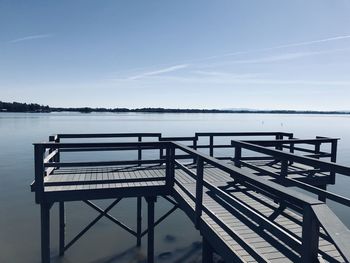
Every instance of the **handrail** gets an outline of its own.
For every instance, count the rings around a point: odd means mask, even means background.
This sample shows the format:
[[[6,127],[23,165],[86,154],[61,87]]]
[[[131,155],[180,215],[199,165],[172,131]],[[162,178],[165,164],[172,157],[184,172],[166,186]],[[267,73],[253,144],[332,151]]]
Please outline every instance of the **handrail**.
[[[84,134],[57,134],[57,138],[65,139],[82,138],[117,138],[136,137],[157,137],[161,136],[161,133],[103,133],[91,134],[88,133]]]
[[[232,146],[246,149],[250,150],[271,156],[273,156],[279,159],[283,159],[299,163],[304,164],[315,167],[320,168],[325,171],[335,172],[341,174],[345,175],[350,176],[350,168],[345,166],[334,163],[333,162],[323,161],[316,159],[295,154],[267,148],[257,145],[241,141],[231,141]]]
[[[45,148],[57,149],[76,148],[94,148],[103,147],[107,148],[112,147],[135,147],[135,149],[137,149],[136,147],[141,147],[146,146],[151,147],[155,147],[155,149],[164,148],[167,146],[169,146],[170,142],[160,142],[157,141],[153,142],[96,142],[98,143],[94,142],[72,143],[55,143],[49,142],[35,143],[32,145],[39,145]]]
[[[271,136],[282,135],[287,137],[292,136],[293,136],[293,133],[281,132],[197,132],[195,133],[196,137],[201,136]]]
[[[209,154],[210,156],[214,156],[214,148],[218,148],[220,147],[215,147],[214,142],[214,138],[217,137],[227,137],[238,136],[242,137],[259,136],[273,136],[277,139],[283,139],[285,136],[289,138],[293,138],[293,133],[277,132],[197,132],[195,134],[197,145],[199,137],[209,137],[209,145],[200,145],[193,148],[209,148]],[[222,145],[220,148],[229,148],[233,146],[227,146],[227,147]]]
[[[258,145],[261,146],[276,146],[276,144],[283,144],[281,145],[289,144],[310,144],[315,145],[319,143],[331,143],[336,140],[339,140],[339,138],[318,138],[314,139],[298,139],[278,140],[248,140],[250,141],[245,140],[242,142],[245,142]]]
[[[49,163],[44,163],[44,167],[57,167],[55,168],[64,167],[82,167],[103,166],[112,166],[123,165],[144,164],[161,164],[165,162],[167,160],[163,159],[158,159],[156,160],[138,160],[132,161],[128,160],[118,161],[107,161],[87,162],[61,162],[57,163],[53,162]]]
[[[327,234],[332,240],[334,244],[340,253],[346,261],[346,262],[350,262],[350,251],[349,247],[350,243],[350,231],[328,206],[324,204],[320,204],[311,206],[314,214],[322,227]]]
[[[306,183],[297,180],[292,178],[285,177],[281,177],[279,174],[265,169],[248,163],[243,161],[240,161],[240,163],[249,168],[261,173],[265,173],[265,174],[282,181],[282,182],[286,182],[315,194],[316,194],[320,197],[325,197],[323,198],[329,199],[343,205],[348,206],[350,207],[350,199],[340,195],[324,190]]]
[[[203,187],[205,187],[217,194],[227,202],[231,204],[233,202],[237,205],[251,218],[260,222],[269,232],[278,234],[282,240],[286,241],[292,248],[300,253],[302,262],[310,262],[317,259],[318,249],[319,232],[317,224],[315,220],[315,215],[310,213],[312,206],[322,204],[322,202],[304,195],[305,194],[300,195],[294,190],[290,191],[287,187],[282,187],[276,183],[269,184],[268,181],[244,172],[240,169],[238,170],[224,164],[212,157],[207,156],[179,143],[172,142],[177,148],[193,156],[197,156],[197,171],[195,175],[196,185],[195,214],[194,220],[197,228],[200,228],[200,226],[202,211],[206,211],[203,206],[202,202],[203,194]],[[205,162],[211,164],[217,168],[229,173],[234,177],[240,173],[242,177],[248,181],[249,181],[250,185],[258,185],[258,186],[269,190],[269,192],[278,192],[278,195],[281,196],[288,201],[296,201],[303,206],[303,215],[302,236],[301,241],[290,234],[283,229],[278,227],[275,223],[271,222],[266,218],[255,212],[237,200],[230,196],[222,190],[206,181],[203,177],[203,163]],[[175,161],[185,172],[189,170],[181,164]],[[188,173],[192,178],[194,173],[190,172]],[[216,219],[220,221],[214,214],[210,214]],[[239,178],[241,184],[242,178]],[[189,195],[188,191],[185,195]],[[285,206],[289,206],[287,202]]]
[[[196,137],[188,137],[184,136],[180,136],[178,137],[161,137],[160,136],[159,141],[191,141],[196,140]]]
[[[273,182],[265,180],[256,175],[246,172],[234,166],[221,161],[194,150],[186,146],[176,142],[171,142],[179,149],[189,154],[193,157],[195,156],[203,158],[205,162],[214,166],[220,169],[225,172],[229,173],[232,177],[242,182],[246,181],[251,184],[258,188],[261,188],[268,191],[276,193],[287,200],[302,206],[306,204],[313,204],[321,202],[302,193],[299,193],[293,190]]]

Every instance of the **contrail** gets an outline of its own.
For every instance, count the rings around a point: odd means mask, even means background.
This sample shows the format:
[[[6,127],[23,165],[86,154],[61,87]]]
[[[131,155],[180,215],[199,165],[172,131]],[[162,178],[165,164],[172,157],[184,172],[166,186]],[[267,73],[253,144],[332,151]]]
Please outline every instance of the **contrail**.
[[[52,34],[42,34],[40,35],[33,35],[20,38],[9,41],[9,43],[16,43],[30,40],[39,39],[47,38],[52,37]]]

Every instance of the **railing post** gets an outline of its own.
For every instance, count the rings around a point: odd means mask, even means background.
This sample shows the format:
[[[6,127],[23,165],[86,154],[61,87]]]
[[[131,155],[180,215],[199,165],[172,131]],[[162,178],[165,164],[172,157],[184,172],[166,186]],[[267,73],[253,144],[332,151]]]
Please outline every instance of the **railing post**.
[[[241,168],[241,162],[240,162],[242,155],[242,148],[238,146],[235,146],[234,164],[237,167]]]
[[[60,162],[60,150],[61,149],[57,148],[57,153],[55,157],[54,161],[58,163]],[[55,143],[60,143],[60,139],[57,135],[55,138]]]
[[[203,168],[204,162],[202,158],[198,156],[197,161],[197,171],[196,176],[197,174],[196,187],[196,194],[195,213],[195,225],[198,230],[200,226],[200,221],[202,213],[203,192]]]
[[[320,153],[320,149],[321,143],[317,142],[315,144],[315,155],[319,155]],[[320,157],[319,156],[315,156],[316,159],[320,159]]]
[[[174,185],[175,178],[175,147],[170,142],[167,144],[166,151],[166,184],[170,190]]]
[[[211,157],[212,156],[214,155],[214,146],[213,148],[214,143],[214,139],[213,135],[210,135],[209,140],[209,148],[210,152],[209,152]]]
[[[281,177],[286,178],[288,175],[288,160],[286,159],[282,159],[281,162],[281,174],[280,172]]]
[[[337,139],[333,140],[332,139],[331,146],[331,162],[332,162],[336,163],[337,157],[337,143],[338,143]],[[336,173],[332,171],[330,173],[331,179],[331,181],[334,185],[335,181],[335,177]]]
[[[318,194],[318,200],[319,200],[326,203],[327,197],[327,195],[323,193],[319,193],[321,194]],[[323,190],[326,191],[327,191],[327,184],[325,184],[323,185],[317,186],[318,188]]]
[[[279,134],[276,134],[275,139],[276,141],[279,140],[280,136]],[[278,150],[278,146],[277,143],[275,148],[277,149],[275,150]]]
[[[163,157],[163,150],[162,146],[159,150],[159,158],[162,159],[163,159],[164,155]],[[161,134],[158,138],[159,143],[161,140]]]
[[[43,202],[44,184],[44,165],[43,161],[45,148],[42,145],[36,144],[34,146],[34,153],[35,173],[35,197],[36,203],[41,203]]]
[[[138,161],[141,161],[142,159],[142,151],[140,145],[138,148]],[[142,142],[142,137],[140,136],[138,136],[138,142]],[[141,166],[141,163],[137,164],[140,166]]]
[[[319,223],[312,209],[311,205],[305,205],[304,207],[302,227],[302,241],[301,258],[301,262],[305,263],[308,262],[317,262],[318,256],[319,233]]]
[[[196,135],[193,140],[193,149],[196,150],[197,150],[197,142],[198,138]],[[196,157],[194,157],[193,162],[195,165],[196,161]]]
[[[49,137],[49,142],[51,143],[55,143],[55,137],[56,136],[52,135],[50,136]],[[50,148],[49,152],[50,154],[53,150],[54,149]]]
[[[60,155],[59,148],[55,149],[56,148],[50,148],[49,153],[51,153],[56,150],[57,150],[57,152],[54,157],[50,160],[50,162],[54,162],[59,163],[60,161]],[[54,135],[50,136],[49,137],[49,142],[54,143],[59,143],[60,141],[59,137]]]
[[[292,153],[293,155],[294,151],[294,143],[291,143],[290,146],[290,153]],[[295,162],[292,161],[290,161],[289,164],[291,165]]]
[[[276,140],[276,141],[281,139],[281,135],[280,134],[276,134],[275,138]],[[278,150],[282,150],[282,146],[281,148],[282,145],[277,144],[275,148]],[[282,137],[283,139],[283,136]]]

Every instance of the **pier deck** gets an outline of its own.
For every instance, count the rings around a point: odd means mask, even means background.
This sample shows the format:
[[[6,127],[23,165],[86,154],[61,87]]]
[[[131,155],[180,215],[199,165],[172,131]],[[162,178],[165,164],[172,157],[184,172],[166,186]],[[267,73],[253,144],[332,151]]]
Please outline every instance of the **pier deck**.
[[[309,157],[283,152],[280,147],[293,141],[293,146],[299,142],[290,138],[286,140],[280,138],[276,149],[269,149],[260,142],[232,141],[231,145],[235,154],[230,157],[212,157],[215,144],[209,150],[209,155],[198,151],[199,145],[186,146],[175,141],[188,141],[193,137],[182,137],[177,140],[168,138],[154,142],[118,143],[69,143],[55,142],[36,144],[36,179],[31,188],[36,192],[36,201],[42,206],[42,262],[50,262],[49,233],[49,210],[54,203],[60,203],[60,254],[73,245],[93,224],[85,229],[67,245],[64,238],[64,202],[81,200],[98,210],[102,216],[106,216],[132,234],[137,238],[137,245],[140,245],[142,236],[148,235],[148,262],[154,262],[154,227],[179,207],[187,214],[203,237],[203,262],[212,262],[213,252],[217,253],[227,262],[349,262],[350,232],[328,207],[324,202],[329,199],[350,207],[350,200],[327,191],[325,185],[334,182],[335,173],[350,175],[350,168],[319,160],[320,156]],[[129,151],[134,149],[138,154],[138,160],[134,161],[62,162],[60,154],[67,152],[106,151]],[[138,201],[137,229],[133,230],[122,224],[107,213],[121,198],[136,197]],[[154,218],[154,206],[157,196],[162,196],[174,204],[174,208],[156,222]],[[141,233],[141,222],[139,216],[141,208],[140,197],[145,197],[148,205],[148,229]],[[104,211],[95,206],[90,200],[113,198],[117,200]],[[263,153],[270,156],[243,157],[242,149],[254,150],[259,154]],[[142,154],[145,150],[159,152],[159,157],[155,159],[145,159]],[[295,186],[318,195],[318,200],[288,187]],[[318,145],[313,154],[322,155]],[[323,152],[324,156],[331,157],[335,155]],[[323,139],[315,139],[317,145]]]

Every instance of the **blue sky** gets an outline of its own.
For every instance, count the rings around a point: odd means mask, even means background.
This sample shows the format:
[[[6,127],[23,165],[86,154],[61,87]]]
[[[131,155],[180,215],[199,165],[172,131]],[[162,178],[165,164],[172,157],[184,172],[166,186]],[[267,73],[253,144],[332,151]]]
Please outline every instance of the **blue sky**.
[[[283,1],[279,0],[185,1],[156,0],[152,1],[14,1],[0,0],[0,100],[11,101],[33,102],[55,106],[127,107],[212,108],[296,109],[325,110],[350,110],[350,0],[303,0]]]

